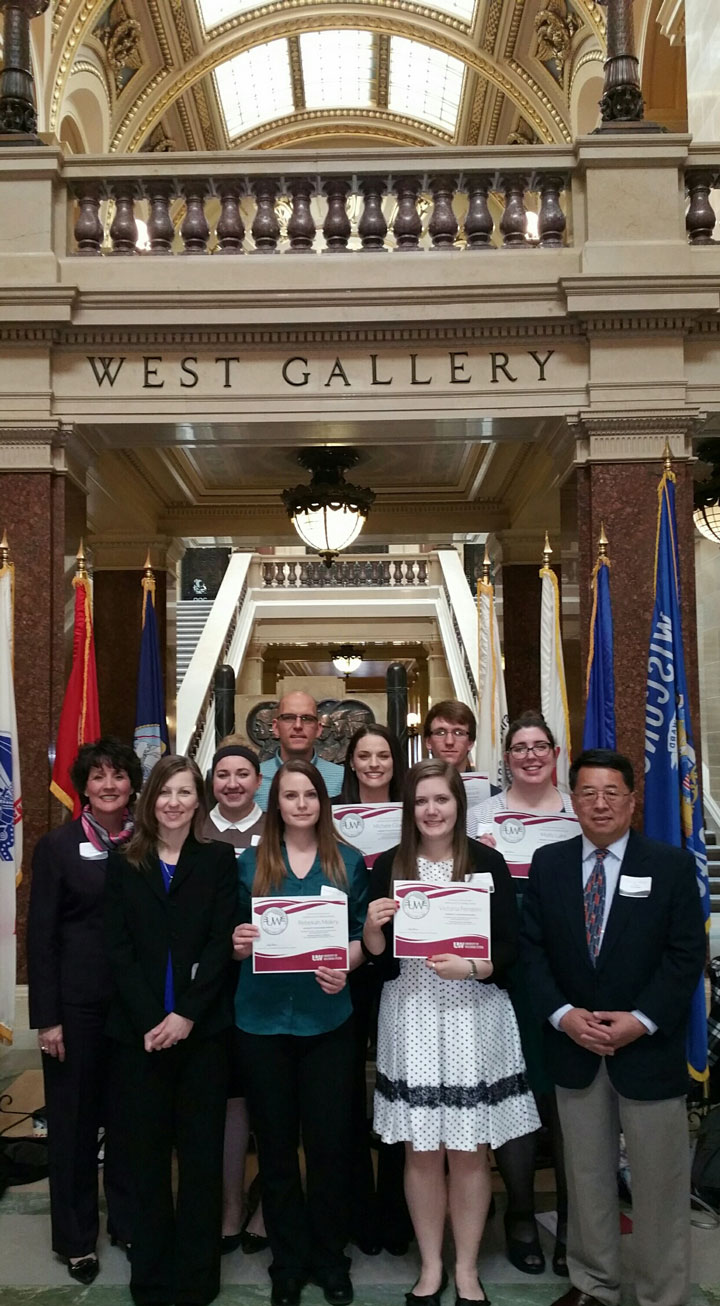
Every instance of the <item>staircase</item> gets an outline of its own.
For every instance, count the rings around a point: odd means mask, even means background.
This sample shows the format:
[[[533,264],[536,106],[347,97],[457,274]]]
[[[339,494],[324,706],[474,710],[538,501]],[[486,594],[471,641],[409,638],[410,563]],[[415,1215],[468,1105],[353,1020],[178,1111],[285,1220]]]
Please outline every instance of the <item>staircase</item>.
[[[176,608],[176,630],[177,644],[176,667],[176,688],[179,690],[190,662],[213,606],[212,600],[193,600],[191,601],[178,601]]]

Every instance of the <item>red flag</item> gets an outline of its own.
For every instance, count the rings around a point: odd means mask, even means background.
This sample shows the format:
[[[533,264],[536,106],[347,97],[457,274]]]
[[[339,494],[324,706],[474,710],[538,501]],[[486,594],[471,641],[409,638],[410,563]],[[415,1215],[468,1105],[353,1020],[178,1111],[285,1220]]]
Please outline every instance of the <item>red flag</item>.
[[[73,661],[61,712],[56,745],[56,753],[50,790],[77,818],[81,810],[81,804],[70,779],[70,769],[81,746],[100,738],[100,722],[89,577],[82,574],[74,578],[75,597]]]

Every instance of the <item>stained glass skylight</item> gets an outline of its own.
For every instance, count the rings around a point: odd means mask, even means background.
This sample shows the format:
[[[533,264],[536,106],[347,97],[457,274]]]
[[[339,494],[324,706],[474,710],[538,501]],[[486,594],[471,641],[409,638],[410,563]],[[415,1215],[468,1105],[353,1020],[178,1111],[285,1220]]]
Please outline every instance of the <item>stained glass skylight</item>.
[[[305,94],[305,101],[307,109],[362,107],[370,107],[373,75],[373,38],[370,32],[349,30],[329,30],[302,34],[299,39]]]
[[[282,117],[294,111],[289,51],[286,39],[279,39],[252,48],[218,66],[214,74],[219,98],[230,140],[262,123]]]
[[[455,131],[463,86],[464,64],[459,60],[435,48],[401,37],[392,37],[390,44],[390,66],[388,106],[391,111],[423,120],[451,134]]]

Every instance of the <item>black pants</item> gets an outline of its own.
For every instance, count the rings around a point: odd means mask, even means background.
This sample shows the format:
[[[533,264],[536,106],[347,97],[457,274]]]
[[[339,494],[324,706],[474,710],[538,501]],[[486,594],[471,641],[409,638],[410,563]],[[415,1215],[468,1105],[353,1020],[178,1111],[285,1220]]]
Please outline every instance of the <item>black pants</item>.
[[[405,1143],[390,1145],[380,1141],[378,1145],[378,1168],[376,1185],[371,1151],[370,1128],[367,1111],[366,1073],[368,1041],[376,1031],[380,985],[374,967],[364,965],[351,972],[349,979],[355,1026],[355,1050],[352,1107],[353,1152],[351,1198],[351,1226],[354,1237],[368,1242],[399,1243],[412,1241],[414,1234],[404,1194]]]
[[[138,1306],[151,1306],[155,1303],[209,1303],[219,1293],[223,1142],[227,1083],[227,1044],[225,1034],[212,1038],[190,1038],[169,1049],[148,1054],[139,1046],[116,1045],[116,1063],[132,1118],[129,1134],[130,1154],[137,1196],[137,1212],[132,1234],[131,1293]],[[177,1156],[178,1176],[177,1199],[173,1205],[172,1162],[173,1148]]]
[[[103,1007],[65,1007],[61,1016],[66,1056],[64,1063],[45,1054],[42,1058],[48,1125],[48,1157],[53,1251],[64,1257],[79,1257],[94,1252],[98,1235],[98,1128],[105,1125],[104,1185],[108,1211],[108,1224],[116,1236],[129,1241],[134,1202],[125,1146],[121,1136],[116,1085],[110,1075],[110,1044],[103,1034],[107,1010]]]
[[[261,1035],[242,1033],[249,1110],[257,1138],[263,1197],[263,1214],[273,1255],[271,1277],[302,1276],[346,1269],[348,1263],[343,1251],[349,1235],[349,1189],[352,1148],[350,1107],[354,1050],[352,1018],[337,1029],[317,1036]],[[298,1151],[301,1131],[306,1163],[306,1197],[302,1188]]]

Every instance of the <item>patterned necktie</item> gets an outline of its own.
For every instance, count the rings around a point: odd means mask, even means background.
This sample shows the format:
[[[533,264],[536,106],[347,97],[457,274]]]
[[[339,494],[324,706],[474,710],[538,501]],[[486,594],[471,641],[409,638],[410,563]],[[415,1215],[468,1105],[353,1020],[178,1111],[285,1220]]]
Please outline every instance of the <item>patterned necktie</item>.
[[[601,941],[606,892],[606,880],[604,866],[607,849],[598,849],[593,867],[584,889],[584,909],[587,944],[592,964],[596,964]]]

